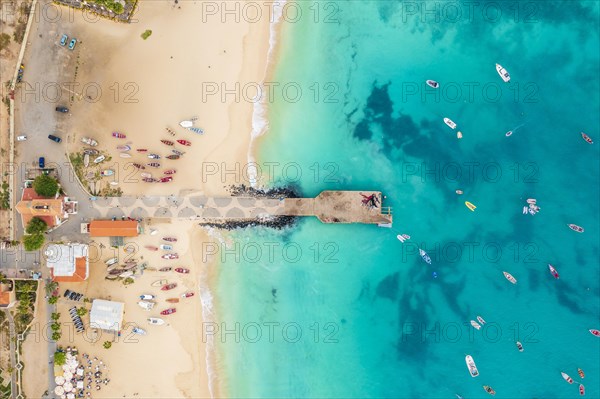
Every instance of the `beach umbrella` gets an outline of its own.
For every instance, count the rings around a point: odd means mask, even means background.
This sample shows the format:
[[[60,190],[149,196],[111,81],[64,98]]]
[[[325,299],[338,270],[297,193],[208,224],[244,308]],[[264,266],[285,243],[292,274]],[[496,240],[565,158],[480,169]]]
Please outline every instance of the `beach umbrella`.
[[[73,393],[68,393],[67,395],[67,399],[75,399],[75,394]]]
[[[63,387],[59,385],[60,386],[56,386],[54,392],[57,395],[63,395],[64,393],[64,389]]]
[[[69,371],[65,371],[63,375],[66,381],[69,381],[72,377],[73,379],[73,373]]]
[[[62,376],[56,376],[55,379],[55,383],[58,385],[63,385],[65,382],[65,378]]]
[[[65,392],[71,392],[73,390],[73,386],[71,382],[67,381],[63,386]]]
[[[84,385],[84,382],[82,381],[78,381],[77,384],[77,388],[79,389],[83,389]]]
[[[64,394],[63,394],[59,397],[62,399],[66,399],[66,395]]]
[[[82,376],[83,376],[84,372],[84,369],[80,367],[80,368],[77,369],[77,375]]]

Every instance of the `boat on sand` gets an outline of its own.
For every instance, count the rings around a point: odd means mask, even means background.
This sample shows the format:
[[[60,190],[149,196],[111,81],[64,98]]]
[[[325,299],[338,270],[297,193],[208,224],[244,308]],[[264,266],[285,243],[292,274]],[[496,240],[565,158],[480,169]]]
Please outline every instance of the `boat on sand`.
[[[114,132],[113,131],[112,136],[119,139],[125,139],[126,137],[126,135],[118,132]]]
[[[171,303],[179,303],[179,298],[170,298],[166,299],[166,302]]]
[[[186,268],[174,268],[175,272],[182,274],[189,274],[190,272],[190,270]]]
[[[151,284],[152,287],[157,287],[164,286],[167,282],[167,280],[165,279],[161,279],[156,281]]]
[[[196,294],[193,292],[187,292],[181,295],[182,298],[186,298],[194,296]]]
[[[161,315],[168,315],[172,314],[176,312],[176,309],[174,308],[169,308],[160,312]]]
[[[150,323],[148,324],[157,325],[162,325],[166,322],[163,319],[159,318],[149,318],[146,320]]]
[[[176,283],[169,283],[171,284],[167,284],[161,287],[161,290],[166,291],[173,289],[178,286],[177,285]]]

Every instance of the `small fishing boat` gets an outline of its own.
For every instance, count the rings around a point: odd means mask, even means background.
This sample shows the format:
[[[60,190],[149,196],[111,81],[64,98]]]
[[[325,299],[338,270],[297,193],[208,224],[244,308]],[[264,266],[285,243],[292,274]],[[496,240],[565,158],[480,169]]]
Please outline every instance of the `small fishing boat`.
[[[89,165],[89,158],[90,158],[89,154],[84,154],[84,158],[83,163],[84,161],[84,167],[88,167]]]
[[[153,178],[142,178],[142,181],[148,183],[152,183],[157,182],[157,180]]]
[[[148,245],[143,248],[145,248],[151,251],[158,251],[158,247],[149,245]]]
[[[561,374],[564,380],[570,384],[573,384],[573,380],[570,376],[563,372],[561,372]]]
[[[135,150],[140,153],[144,153],[148,151],[148,149],[143,149],[144,148],[140,149]]]
[[[114,275],[107,275],[106,277],[105,275],[105,280],[113,281],[118,279],[118,276]]]
[[[426,84],[433,88],[437,88],[439,87],[439,83],[433,80],[426,80]]]
[[[589,332],[593,335],[599,337],[600,337],[600,330],[594,329],[590,329]]]
[[[481,325],[475,321],[473,320],[471,320],[470,323],[475,329],[479,330],[481,329]]]
[[[192,143],[190,141],[186,140],[176,140],[177,142],[178,143],[185,146],[191,146]]]
[[[119,139],[125,139],[126,137],[126,135],[118,132],[114,132],[113,131],[112,136]]]
[[[151,271],[153,272],[157,271],[157,269],[153,267],[141,267],[141,270]]]
[[[463,193],[463,191],[459,189],[455,191],[457,193],[455,194],[462,195]]]
[[[99,143],[95,140],[87,137],[82,137],[81,139],[81,143],[82,142],[93,147],[97,146],[98,144]]]
[[[584,396],[585,394],[585,388],[583,384],[579,384],[579,390],[580,396]]]
[[[171,253],[163,255],[162,254],[161,258],[170,260],[174,259],[178,259],[179,257],[177,253]]]
[[[134,327],[132,330],[133,333],[135,334],[142,335],[146,335],[146,331],[138,327]]]
[[[98,157],[93,161],[93,162],[97,164],[100,163],[106,159],[107,158],[103,155],[102,155]]]
[[[176,312],[176,309],[174,308],[168,308],[170,309],[166,309],[160,312],[161,315],[168,315],[172,314]]]
[[[184,154],[185,153],[176,149],[173,149],[170,151],[176,155],[180,155],[180,156]]]
[[[479,374],[478,370],[474,361],[471,355],[466,355],[465,359],[468,369],[470,373],[471,377],[477,377]]]
[[[144,300],[136,302],[138,305],[145,310],[149,311],[157,304],[154,302]]]
[[[187,129],[195,133],[199,134],[203,134],[204,132],[204,130],[200,128],[196,127],[191,127]]]
[[[117,150],[118,150],[123,152],[131,150],[131,146],[127,145],[119,145],[118,147],[117,145]]]
[[[457,137],[458,139],[462,139],[463,135],[462,132],[458,131],[457,133]]]
[[[510,81],[510,75],[506,69],[500,65],[501,64],[496,63],[496,68],[497,72],[505,83]]]
[[[155,296],[151,294],[143,294],[138,297],[142,300],[151,300],[155,298]]]
[[[480,324],[481,322],[481,325],[484,325],[486,323],[484,319],[480,316],[477,316],[477,319]]]
[[[144,168],[146,167],[138,163],[133,163],[132,165],[138,169],[142,170],[146,169]]]
[[[163,267],[159,269],[159,272],[170,272],[172,269],[172,267]]]
[[[585,230],[581,227],[577,225],[573,224],[568,224],[568,226],[571,230],[581,233],[585,232],[583,231]]]
[[[88,148],[83,150],[84,154],[90,155],[91,156],[98,155],[99,153],[99,151],[95,149]]]
[[[152,287],[157,287],[165,285],[167,282],[167,280],[165,279],[161,279],[156,281],[151,284]]]
[[[118,276],[121,278],[126,278],[131,277],[134,273],[131,271],[126,271],[122,273]]]
[[[578,372],[579,376],[583,379],[585,378],[585,374],[581,368],[578,368]]]
[[[422,258],[426,263],[431,264],[431,259],[427,253],[423,250],[419,248],[419,253]]]
[[[397,235],[397,239],[401,242],[403,243],[407,240],[406,239],[403,235],[398,234],[400,235]]]
[[[559,274],[555,268],[550,264],[548,264],[549,269],[550,273],[554,276],[555,279],[559,279]]]
[[[149,318],[146,320],[150,323],[148,324],[157,325],[162,325],[166,322],[163,319],[159,318]]]
[[[509,131],[505,133],[506,138],[507,137],[510,137],[513,133],[513,131]]]
[[[163,173],[166,175],[171,175],[176,174],[176,170],[174,169],[171,169],[167,170]]]
[[[152,178],[152,175],[151,174],[146,172],[142,172],[141,174],[140,172],[140,176],[143,178]]]
[[[131,270],[137,267],[137,263],[133,262],[135,263],[129,264],[123,267],[123,270],[126,271]]]
[[[194,120],[184,120],[179,123],[181,127],[188,128],[192,127],[194,122]]]
[[[443,118],[444,123],[452,129],[455,129],[457,125],[455,125],[457,124],[450,119],[448,118]]]
[[[497,393],[489,386],[485,385],[483,387],[486,392],[493,396],[494,395]]]
[[[190,270],[186,268],[181,268],[181,267],[179,268],[174,268],[175,272],[182,274],[189,274],[190,272]]]
[[[147,157],[151,159],[159,159],[161,158],[160,155],[152,153],[150,154],[148,154]]]
[[[117,263],[115,263],[107,267],[107,272],[110,272],[120,266],[119,265],[118,263]]]
[[[528,209],[530,209],[526,206],[524,206],[523,209],[522,213],[524,214],[528,214]]]
[[[173,237],[163,237],[162,240],[169,242],[177,242],[177,238]]]
[[[152,229],[151,227],[150,231],[150,235],[154,236],[155,235],[159,232],[158,231],[157,229]]]
[[[165,140],[159,140],[164,144],[169,146],[173,146],[174,144],[174,142],[173,141]]]
[[[165,176],[165,177],[160,178],[159,182],[163,183],[170,182],[173,180],[173,177],[169,176]]]
[[[154,162],[150,162],[152,163],[148,163],[145,165],[156,168],[160,167],[160,163]]]
[[[466,201],[465,204],[469,210],[474,211],[476,208],[476,206],[470,202],[468,201]]]
[[[101,172],[102,176],[112,176],[114,174],[114,170],[110,169],[106,169]]]
[[[105,261],[105,263],[108,267],[109,266],[118,262],[118,258],[116,257],[112,257],[114,258],[111,258]]]
[[[108,274],[112,276],[119,276],[122,272],[123,274],[123,269],[119,268],[114,268],[109,271]]]
[[[131,155],[127,153],[123,152],[125,153],[121,153],[118,155],[122,158],[131,158]]]
[[[503,273],[506,279],[512,283],[512,284],[516,284],[517,282],[517,281],[510,273],[503,271]]]
[[[161,290],[165,291],[173,289],[178,285],[175,283],[171,283],[169,284],[163,285],[161,288]]]
[[[187,292],[183,294],[180,296],[183,298],[188,298],[193,296],[196,294],[193,292]]]
[[[168,127],[165,128],[165,129],[170,135],[175,136],[175,131],[172,129]]]
[[[166,302],[171,303],[179,303],[179,298],[170,298],[166,299]]]
[[[517,347],[520,352],[523,352],[524,350],[522,345],[521,342],[517,341],[516,344]]]
[[[581,132],[582,137],[587,143],[592,144],[593,144],[593,140],[586,134],[583,132]]]
[[[180,156],[178,155],[170,155],[166,156],[166,158],[172,160],[176,160],[180,158]]]
[[[160,247],[160,249],[165,250],[171,250],[173,249],[172,245],[162,244],[158,247]]]

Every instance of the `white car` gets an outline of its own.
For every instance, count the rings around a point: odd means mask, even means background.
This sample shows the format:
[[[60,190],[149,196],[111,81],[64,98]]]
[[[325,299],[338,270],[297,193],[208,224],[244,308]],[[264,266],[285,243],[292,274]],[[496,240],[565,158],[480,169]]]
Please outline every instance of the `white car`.
[[[22,136],[17,136],[16,140],[19,141],[25,141],[27,140],[27,136],[25,135],[20,135]]]

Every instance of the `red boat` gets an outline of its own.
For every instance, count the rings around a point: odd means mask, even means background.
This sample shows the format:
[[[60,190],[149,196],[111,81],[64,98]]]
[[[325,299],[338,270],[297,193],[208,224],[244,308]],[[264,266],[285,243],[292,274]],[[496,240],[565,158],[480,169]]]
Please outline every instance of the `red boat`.
[[[145,168],[146,167],[138,163],[133,163],[133,166],[139,169],[144,170]]]
[[[581,132],[582,137],[587,143],[592,144],[593,144],[593,140],[587,135],[583,132]]]
[[[550,264],[548,264],[549,269],[551,274],[553,275],[555,279],[559,279],[559,274],[555,268]]]
[[[581,233],[585,232],[583,231],[585,230],[581,227],[574,224],[568,224],[568,226],[571,230]]]
[[[183,274],[189,274],[190,270],[186,268],[177,268],[176,267],[175,272]]]
[[[173,146],[174,144],[174,142],[167,140],[161,140],[162,143],[169,146]]]
[[[160,167],[160,163],[154,162],[150,163],[147,163],[147,167],[148,166],[156,168]]]
[[[172,270],[172,268],[170,267],[162,267],[164,268],[160,268],[159,271],[160,272],[168,272]]]
[[[177,242],[177,238],[173,237],[164,237],[162,238],[164,241],[171,242]]]
[[[582,379],[585,378],[585,374],[583,370],[579,368],[578,369],[578,373]]]
[[[180,158],[180,156],[178,155],[170,155],[166,156],[166,158],[172,160],[176,160]]]
[[[600,337],[600,330],[592,329],[590,329],[589,332],[593,335],[599,337]]]
[[[163,173],[166,175],[172,175],[176,173],[176,170],[172,169],[168,170]]]
[[[118,132],[114,132],[113,131],[112,136],[116,138],[122,139],[126,138],[126,135]]]
[[[153,251],[158,251],[158,247],[154,246],[151,246],[149,245],[144,247],[147,249]]]
[[[182,294],[182,298],[186,298],[194,296],[196,294],[193,292],[185,292],[187,293]]]
[[[174,308],[170,308],[165,310],[164,310],[159,313],[162,315],[168,315],[172,314],[176,312],[176,309]]]
[[[177,140],[178,143],[185,146],[191,146],[191,142],[186,140]]]
[[[168,259],[170,260],[174,259],[178,259],[178,254],[176,253],[171,253],[160,256],[164,259]]]
[[[142,153],[144,153],[148,151],[147,149],[138,149],[135,151]]]
[[[170,290],[176,287],[178,285],[175,283],[169,283],[171,284],[167,284],[161,287],[161,290],[168,291],[166,290]]]
[[[142,178],[142,180],[143,182],[152,183],[156,182],[157,180],[153,178]]]
[[[173,180],[173,177],[169,176],[165,177],[164,177],[159,180],[161,183],[170,182]]]
[[[580,383],[579,387],[579,391],[581,396],[584,396],[585,394],[585,388],[582,383],[581,385]]]

